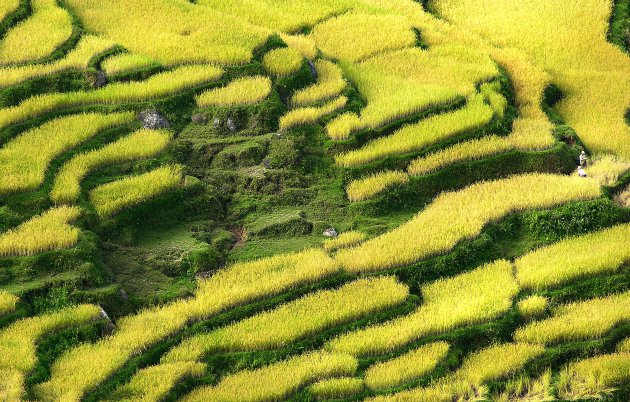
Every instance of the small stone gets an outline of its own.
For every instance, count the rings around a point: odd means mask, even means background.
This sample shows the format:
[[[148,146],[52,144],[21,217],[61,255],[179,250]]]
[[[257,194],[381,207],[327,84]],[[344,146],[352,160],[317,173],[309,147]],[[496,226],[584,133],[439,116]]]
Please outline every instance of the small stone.
[[[128,296],[127,292],[123,289],[121,288],[119,292],[121,300],[127,301],[128,300]]]
[[[108,79],[106,73],[103,71],[98,71],[95,79],[93,85],[94,88],[100,88],[108,84]]]
[[[105,310],[100,307],[100,315],[103,319],[107,321],[104,326],[102,330],[102,336],[104,336],[111,335],[115,329],[115,326],[105,311]]]
[[[170,127],[170,123],[155,110],[149,110],[141,112],[138,116],[139,120],[143,122],[143,127],[147,129],[161,129]]]
[[[324,236],[329,237],[337,237],[338,235],[338,234],[334,228],[327,228],[323,233]]]
[[[268,169],[271,169],[271,162],[269,158],[264,158],[263,161],[263,166]]]
[[[213,128],[218,129],[221,124],[221,122],[219,118],[214,118],[213,123]]]
[[[236,131],[236,125],[232,118],[228,118],[226,124],[229,130],[232,131]]]
[[[274,133],[274,138],[281,139],[285,138],[283,137],[285,136],[281,133]]]
[[[192,123],[193,122],[199,124],[203,124],[207,123],[207,117],[205,114],[201,113],[198,113],[191,116]]]

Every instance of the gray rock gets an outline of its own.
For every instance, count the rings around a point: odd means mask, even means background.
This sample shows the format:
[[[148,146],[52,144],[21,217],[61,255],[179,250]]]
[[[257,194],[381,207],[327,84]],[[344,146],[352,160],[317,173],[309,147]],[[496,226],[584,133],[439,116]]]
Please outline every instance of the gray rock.
[[[115,329],[115,325],[111,320],[105,311],[105,310],[100,307],[100,317],[107,321],[106,322],[102,330],[102,336],[107,336],[112,334]]]
[[[311,73],[316,80],[318,77],[318,73],[313,62],[310,60],[308,60],[309,70],[310,68]]]
[[[334,228],[327,228],[323,233],[324,236],[329,237],[337,237],[338,235],[338,234]]]
[[[199,124],[206,124],[207,122],[207,117],[205,114],[201,113],[198,113],[191,116],[192,123],[193,122]]]
[[[103,71],[98,71],[95,79],[93,83],[93,87],[96,88],[100,88],[108,84],[108,79],[106,73]]]
[[[268,169],[271,169],[271,162],[269,158],[264,158],[262,162],[263,162],[263,166]]]
[[[237,128],[235,123],[232,118],[228,118],[226,123],[227,127],[230,131],[236,131]]]
[[[143,122],[143,127],[147,129],[159,129],[166,128],[170,127],[170,123],[155,110],[148,110],[141,112],[138,116],[139,120]]]
[[[213,123],[213,128],[218,129],[221,124],[221,122],[219,118],[214,118]]]
[[[128,296],[127,292],[123,289],[121,288],[119,292],[120,296],[122,300],[126,301],[128,300]]]

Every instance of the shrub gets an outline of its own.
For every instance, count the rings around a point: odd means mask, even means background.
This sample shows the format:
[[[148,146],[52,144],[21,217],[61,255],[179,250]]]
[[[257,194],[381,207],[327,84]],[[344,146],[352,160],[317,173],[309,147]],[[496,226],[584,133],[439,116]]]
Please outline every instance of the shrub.
[[[57,157],[95,135],[99,132],[113,126],[130,123],[134,118],[133,113],[116,113],[107,115],[103,114],[90,113],[61,117],[50,121],[40,126],[24,132],[7,143],[0,151],[0,169],[4,173],[0,177],[0,193],[7,193],[32,190],[43,183],[46,171],[50,163]]]
[[[294,141],[289,139],[284,140],[275,140],[270,143],[267,159],[271,168],[279,169],[295,167],[299,163],[300,155],[298,148]]]
[[[449,344],[445,342],[436,342],[421,346],[396,358],[370,366],[365,373],[365,382],[368,387],[373,390],[396,387],[414,379],[422,377],[432,371],[440,361],[446,357],[449,349]]]
[[[370,198],[382,192],[391,186],[408,184],[409,180],[409,176],[404,172],[398,171],[384,171],[361,179],[353,180],[346,189],[346,192],[350,201],[362,201]]]
[[[277,76],[287,76],[296,72],[301,68],[303,61],[302,55],[296,50],[292,48],[285,47],[283,48],[279,48],[269,51],[263,58],[263,64],[266,70],[271,74]]]
[[[77,207],[69,207],[63,206],[61,207],[53,208],[38,216],[36,216],[17,227],[4,233],[0,234],[0,256],[18,256],[31,255],[50,250],[56,250],[71,247],[77,243],[80,230],[77,228],[69,225],[68,222],[76,220],[82,211]]]
[[[257,103],[268,97],[271,91],[271,80],[267,77],[257,76],[239,78],[229,83],[223,87],[210,89],[195,97],[198,107],[220,106],[244,105]]]

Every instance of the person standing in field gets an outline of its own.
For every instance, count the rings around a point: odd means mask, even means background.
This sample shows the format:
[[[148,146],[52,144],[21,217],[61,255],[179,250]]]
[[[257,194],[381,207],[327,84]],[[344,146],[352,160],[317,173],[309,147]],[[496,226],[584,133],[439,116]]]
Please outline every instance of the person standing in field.
[[[579,161],[580,165],[582,168],[586,168],[587,166],[587,157],[585,151],[582,151],[579,156]]]

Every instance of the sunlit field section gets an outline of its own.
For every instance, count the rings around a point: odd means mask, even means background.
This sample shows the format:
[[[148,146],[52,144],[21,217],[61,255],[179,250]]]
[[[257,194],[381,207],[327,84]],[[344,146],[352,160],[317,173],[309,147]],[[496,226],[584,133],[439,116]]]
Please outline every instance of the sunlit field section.
[[[25,20],[19,23],[10,30],[5,37],[0,40],[0,65],[14,64],[32,61],[36,61],[49,55],[71,35],[73,27],[71,18],[67,11],[60,7],[55,0],[31,0],[32,14]]]
[[[4,291],[0,291],[0,317],[14,311],[19,300],[17,296]]]
[[[466,358],[460,367],[455,372],[440,379],[434,384],[427,387],[414,389],[387,396],[377,397],[369,400],[382,402],[388,401],[446,402],[456,400],[487,400],[486,389],[482,386],[486,382],[501,379],[520,369],[529,361],[544,353],[544,347],[522,343],[507,343],[491,346],[473,353]]]
[[[335,399],[348,398],[360,392],[364,389],[364,383],[362,379],[350,377],[343,377],[341,378],[335,378],[318,381],[318,382],[309,387],[309,394],[315,396],[318,400]]]
[[[328,100],[339,95],[346,85],[341,68],[332,62],[327,60],[319,60],[314,63],[317,74],[317,83],[299,90],[294,93],[291,99],[292,106],[302,106]]]
[[[617,353],[598,356],[570,363],[565,369],[560,372],[560,376],[558,380],[558,393],[561,398],[569,400],[599,400],[609,396],[617,390],[617,387],[630,379],[630,353]]]
[[[557,307],[553,311],[552,317],[532,323],[520,328],[515,332],[514,339],[520,341],[547,345],[579,340],[601,338],[615,326],[630,320],[630,292],[621,294],[577,302]]]
[[[346,104],[348,100],[345,96],[340,96],[318,107],[317,106],[296,108],[289,111],[280,118],[280,130],[287,130],[300,125],[315,124],[320,118],[333,113],[343,108]]]
[[[244,105],[257,103],[267,98],[271,91],[271,80],[267,77],[257,76],[245,77],[234,80],[224,87],[211,89],[204,92],[195,98],[197,105],[201,107],[216,106]]]
[[[515,260],[516,275],[520,285],[524,288],[539,290],[551,288],[573,281],[582,277],[616,271],[625,263],[630,261],[630,246],[630,224],[624,224],[605,230],[563,240],[552,245],[538,249]]]
[[[19,0],[6,0],[0,4],[0,21],[1,21],[7,16],[16,10],[19,5]]]
[[[5,381],[13,382],[15,388],[23,389],[14,389],[14,393],[18,393],[21,399],[24,391],[23,384],[25,377],[34,367],[37,362],[37,341],[47,334],[63,328],[85,324],[99,317],[100,309],[93,305],[82,305],[71,307],[51,313],[19,320],[0,331],[0,373],[11,375],[0,377],[0,396],[6,385]],[[16,382],[14,376],[20,379]]]
[[[222,400],[256,401],[271,400],[282,400],[301,387],[319,379],[349,375],[353,375],[357,368],[357,361],[352,356],[320,352],[314,352],[299,356],[255,370],[245,370],[223,378],[216,386],[208,386],[194,390],[181,400],[188,402],[195,401]]]
[[[386,189],[395,185],[403,185],[409,183],[409,177],[405,172],[397,171],[387,171],[383,172],[377,173],[364,178],[353,180],[346,189],[349,201],[362,201],[372,197],[377,194],[382,192]]]
[[[117,0],[104,3],[93,0],[70,0],[65,3],[74,12],[84,25],[87,31],[93,32],[122,46],[132,53],[147,55],[166,66],[189,63],[243,64],[251,59],[253,49],[261,45],[271,32],[249,24],[242,19],[220,12],[215,9],[187,2],[171,2],[167,0],[152,0],[149,8],[146,2],[130,2],[123,0]]]
[[[36,116],[59,109],[83,105],[98,104],[120,104],[130,102],[153,99],[169,95],[199,85],[214,81],[220,78],[223,71],[213,66],[182,66],[170,71],[154,75],[145,81],[124,83],[113,83],[97,90],[50,94],[32,97],[22,102],[16,106],[0,109],[0,129],[5,127]]]
[[[499,219],[513,212],[550,207],[568,202],[595,198],[599,196],[600,190],[596,180],[548,174],[527,174],[494,181],[478,183],[459,191],[445,193],[439,196],[426,208],[409,221],[394,230],[370,240],[357,247],[340,251],[337,255],[337,259],[345,269],[354,272],[377,271],[412,263],[431,255],[449,250],[460,240],[477,236],[486,224]]]
[[[4,145],[0,150],[0,169],[3,173],[0,177],[0,194],[32,190],[42,184],[49,164],[57,157],[103,130],[114,126],[126,124],[132,122],[135,117],[133,113],[116,113],[107,115],[103,114],[90,113],[61,117],[47,122],[40,126],[24,132]]]
[[[78,218],[81,211],[78,207],[64,207],[53,208],[38,216],[34,217],[17,227],[0,234],[0,256],[20,256],[31,255],[46,251],[67,248],[71,247],[77,243],[80,230],[68,223]]]
[[[270,50],[263,58],[263,66],[265,67],[266,71],[275,76],[288,76],[298,71],[302,65],[303,61],[302,55],[295,49],[287,47]]]
[[[46,399],[78,399],[114,373],[133,355],[182,329],[187,323],[207,318],[228,308],[283,292],[291,287],[313,282],[331,275],[339,271],[339,266],[322,250],[311,249],[298,253],[281,255],[250,262],[239,263],[218,271],[212,278],[199,282],[196,296],[192,299],[176,301],[165,306],[152,308],[135,315],[127,316],[118,321],[116,331],[110,336],[101,340],[95,344],[87,344],[71,350],[54,362],[52,369],[52,374],[49,380],[35,387],[37,394]]]
[[[538,295],[533,295],[521,300],[517,304],[517,309],[520,315],[528,319],[538,317],[545,313],[548,307],[549,301],[546,297]]]
[[[439,15],[461,27],[483,35],[489,41],[499,46],[518,48],[528,55],[537,65],[552,73],[554,82],[562,89],[566,96],[556,107],[568,124],[574,128],[587,147],[594,151],[611,153],[626,157],[630,156],[630,128],[623,119],[630,102],[630,58],[614,45],[606,42],[612,5],[612,1],[589,1],[577,3],[569,0],[550,2],[539,0],[523,2],[479,0],[464,2],[457,0],[432,0],[431,5]],[[551,25],[563,29],[548,29]]]
[[[179,167],[166,166],[143,174],[128,177],[99,186],[90,191],[89,197],[98,214],[103,217],[109,216],[118,212],[125,208],[137,205],[177,187],[181,183],[182,177],[182,173]]]
[[[81,195],[81,180],[92,171],[100,167],[107,165],[146,158],[153,156],[164,150],[171,138],[171,134],[165,131],[142,129],[101,148],[80,154],[75,156],[62,166],[55,179],[50,195],[52,201],[57,204],[74,202]]]
[[[437,142],[473,129],[481,127],[489,123],[494,114],[492,108],[485,103],[483,96],[478,95],[470,98],[466,106],[459,110],[430,117],[415,124],[407,125],[388,136],[374,140],[365,145],[361,148],[336,156],[335,161],[340,165],[346,167],[364,164],[379,160],[388,156],[399,155],[420,150]]]
[[[148,67],[157,63],[155,60],[145,55],[129,53],[120,53],[105,59],[101,64],[102,69],[108,74],[112,75]]]
[[[433,370],[436,366],[446,355],[449,349],[449,344],[445,342],[429,343],[393,359],[370,366],[366,371],[365,376],[365,382],[368,387],[373,390],[394,387],[422,376]]]
[[[333,252],[343,248],[354,246],[362,242],[366,239],[366,234],[362,232],[358,231],[349,231],[340,234],[335,238],[324,241],[323,246],[324,250],[329,252]]]
[[[0,67],[0,87],[7,87],[31,79],[57,73],[62,71],[74,69],[83,69],[87,68],[91,58],[111,48],[114,43],[102,39],[92,35],[83,35],[75,48],[68,53],[64,58],[43,64]]]
[[[497,317],[512,307],[512,299],[518,292],[518,287],[512,273],[512,265],[507,261],[498,261],[455,277],[436,281],[421,288],[423,303],[417,310],[406,316],[340,336],[326,343],[327,350],[359,356],[379,355],[396,349],[427,335],[442,333],[464,325],[484,322]]]
[[[271,349],[283,347],[297,340],[326,329],[402,303],[409,294],[407,286],[399,284],[392,276],[372,279],[361,279],[334,290],[320,291],[284,305],[274,310],[260,314],[208,334],[193,337],[171,351],[162,360],[166,362],[183,361],[193,361],[201,358],[203,354],[215,351],[238,351]]]

